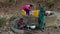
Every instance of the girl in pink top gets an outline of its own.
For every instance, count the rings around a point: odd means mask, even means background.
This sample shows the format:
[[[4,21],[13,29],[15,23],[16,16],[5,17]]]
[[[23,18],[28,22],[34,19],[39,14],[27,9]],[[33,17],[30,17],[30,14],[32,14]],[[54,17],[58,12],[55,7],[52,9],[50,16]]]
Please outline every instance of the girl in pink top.
[[[29,15],[30,13],[30,9],[31,9],[33,5],[29,4],[26,5],[21,8],[25,11],[26,11],[26,15]]]

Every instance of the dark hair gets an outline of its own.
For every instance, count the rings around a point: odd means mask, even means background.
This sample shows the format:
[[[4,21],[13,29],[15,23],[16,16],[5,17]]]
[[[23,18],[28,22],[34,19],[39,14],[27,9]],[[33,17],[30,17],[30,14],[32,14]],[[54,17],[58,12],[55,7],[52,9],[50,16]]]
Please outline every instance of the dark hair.
[[[31,7],[34,7],[32,6],[34,5],[30,4]]]
[[[23,20],[23,18],[20,18],[20,20]]]

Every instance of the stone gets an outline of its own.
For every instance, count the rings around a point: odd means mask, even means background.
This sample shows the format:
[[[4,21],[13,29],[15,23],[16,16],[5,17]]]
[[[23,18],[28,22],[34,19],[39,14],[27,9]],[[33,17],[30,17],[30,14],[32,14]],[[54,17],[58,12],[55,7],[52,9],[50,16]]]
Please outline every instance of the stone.
[[[15,34],[11,31],[7,31],[10,33],[8,34]]]

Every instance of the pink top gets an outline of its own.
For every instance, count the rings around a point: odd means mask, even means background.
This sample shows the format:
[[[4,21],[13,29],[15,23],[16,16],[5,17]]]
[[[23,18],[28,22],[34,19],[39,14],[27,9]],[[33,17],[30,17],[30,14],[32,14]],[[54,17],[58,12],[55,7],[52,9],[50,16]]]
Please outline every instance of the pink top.
[[[29,9],[30,7],[30,5],[26,5],[22,7],[23,11],[25,9]]]

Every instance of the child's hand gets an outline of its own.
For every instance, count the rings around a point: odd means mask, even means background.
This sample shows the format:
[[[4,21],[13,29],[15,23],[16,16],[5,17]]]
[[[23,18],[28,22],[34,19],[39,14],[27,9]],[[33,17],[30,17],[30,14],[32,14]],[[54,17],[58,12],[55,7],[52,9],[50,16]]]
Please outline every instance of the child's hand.
[[[46,26],[46,23],[44,23],[44,26]]]

